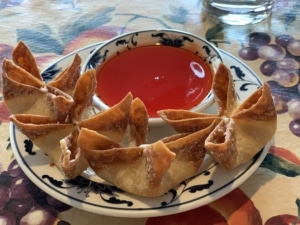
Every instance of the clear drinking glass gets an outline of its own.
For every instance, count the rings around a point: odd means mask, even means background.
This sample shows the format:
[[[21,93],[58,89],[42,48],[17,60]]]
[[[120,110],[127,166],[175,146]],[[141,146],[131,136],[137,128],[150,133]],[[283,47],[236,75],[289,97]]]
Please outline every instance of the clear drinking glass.
[[[211,17],[223,23],[233,25],[243,25],[256,23],[262,21],[270,16],[272,8],[274,1],[272,0],[202,0],[203,6],[206,13]]]

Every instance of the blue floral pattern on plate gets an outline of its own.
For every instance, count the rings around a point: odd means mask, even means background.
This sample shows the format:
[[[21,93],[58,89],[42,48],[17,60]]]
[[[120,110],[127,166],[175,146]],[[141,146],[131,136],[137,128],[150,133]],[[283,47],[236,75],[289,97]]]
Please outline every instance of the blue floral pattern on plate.
[[[168,46],[185,49],[190,51],[197,55],[205,61],[209,63],[212,70],[216,69],[217,60],[222,62],[222,57],[218,51],[218,50],[213,48],[212,44],[193,35],[184,32],[178,31],[169,30],[165,29],[166,30],[148,30],[130,33],[119,37],[114,38],[111,42],[103,45],[96,49],[87,60],[83,67],[83,71],[84,70],[95,68],[102,63],[110,58],[132,49],[137,47],[141,47],[147,45],[161,45]],[[200,51],[199,49],[203,49],[205,51]]]

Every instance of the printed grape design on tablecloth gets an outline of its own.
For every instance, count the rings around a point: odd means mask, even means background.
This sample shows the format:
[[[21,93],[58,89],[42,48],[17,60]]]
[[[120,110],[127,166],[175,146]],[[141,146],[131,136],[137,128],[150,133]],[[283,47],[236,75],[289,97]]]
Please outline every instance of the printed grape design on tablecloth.
[[[59,214],[71,208],[71,207],[51,197],[41,190],[29,180],[20,168],[15,160],[13,160],[6,170],[8,171],[1,171],[0,176],[0,223],[9,225],[20,224],[69,224],[68,222],[59,219]]]
[[[300,58],[300,40],[291,35],[285,34],[276,36],[273,41],[269,34],[262,32],[252,32],[246,37],[247,45],[242,47],[239,51],[239,56],[245,60],[256,60],[260,58],[265,61],[259,67],[261,74],[270,78],[269,83],[276,107],[277,113],[289,113],[292,119],[289,124],[289,128],[292,133],[300,138]]]

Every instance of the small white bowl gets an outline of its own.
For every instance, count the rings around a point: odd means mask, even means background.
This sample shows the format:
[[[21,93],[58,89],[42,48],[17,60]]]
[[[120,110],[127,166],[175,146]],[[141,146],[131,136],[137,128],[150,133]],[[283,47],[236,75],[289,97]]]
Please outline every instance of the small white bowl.
[[[189,51],[199,59],[208,68],[212,77],[213,77],[219,65],[219,63],[223,61],[222,56],[216,47],[205,39],[189,33],[181,31],[168,29],[154,29],[152,30],[142,30],[124,34],[109,40],[94,50],[86,60],[82,67],[82,72],[92,68],[97,70],[97,74],[105,64],[112,59],[137,48],[149,46],[165,46],[183,49]],[[213,104],[213,96],[210,85],[210,90],[196,106],[190,108],[189,110],[196,112],[201,112]],[[94,100],[94,105],[101,110],[105,110],[111,107],[106,104],[95,93]],[[157,117],[153,117],[149,116],[149,126],[160,126],[165,124],[161,118]],[[110,94],[114,95],[116,88],[113,86],[108,88],[113,92]],[[171,108],[175,110],[180,108]],[[139,96],[135,96],[133,92],[134,97],[141,97]],[[98,81],[98,83],[102,81]]]

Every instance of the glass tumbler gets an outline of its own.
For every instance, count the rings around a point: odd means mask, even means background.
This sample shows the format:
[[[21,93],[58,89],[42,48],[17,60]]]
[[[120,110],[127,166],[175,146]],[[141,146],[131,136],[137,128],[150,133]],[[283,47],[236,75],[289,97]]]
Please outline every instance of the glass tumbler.
[[[208,15],[214,19],[226,24],[235,25],[241,25],[252,24],[260,22],[264,20],[270,16],[271,12],[274,2],[273,0],[202,0],[204,10]]]

